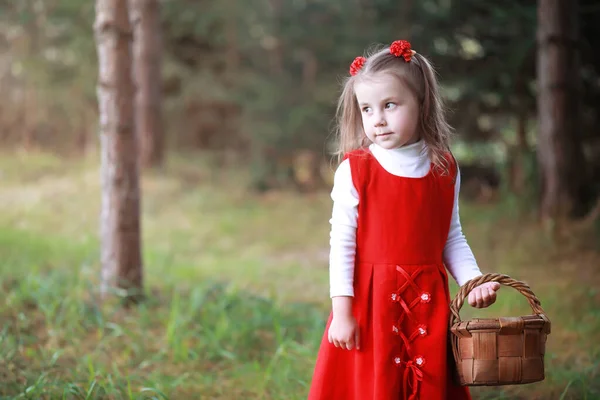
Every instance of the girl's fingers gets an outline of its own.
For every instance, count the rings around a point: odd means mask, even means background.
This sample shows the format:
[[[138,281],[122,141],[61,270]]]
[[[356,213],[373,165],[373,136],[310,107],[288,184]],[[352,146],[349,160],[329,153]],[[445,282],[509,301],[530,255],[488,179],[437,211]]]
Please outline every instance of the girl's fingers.
[[[473,307],[477,307],[477,300],[476,295],[477,289],[476,287],[469,295],[470,299],[470,303],[472,306]]]
[[[488,288],[488,292],[489,292],[490,299],[495,300],[496,296],[496,291],[492,288]]]
[[[354,348],[359,349],[359,336],[357,333],[352,339],[344,340],[339,340],[333,339],[332,341],[336,348],[337,347],[346,350],[351,350]]]
[[[350,340],[343,339],[339,341],[340,345],[340,349],[341,348],[345,350],[349,350],[352,348],[352,344]]]
[[[484,284],[477,287],[470,292],[468,296],[468,303],[473,307],[479,308],[483,308],[487,307],[495,302],[496,298],[496,291],[502,286],[496,282],[492,282],[491,284]]]
[[[354,339],[352,338],[346,342],[346,349],[348,350],[352,350],[354,347]]]
[[[481,289],[482,301],[482,307],[486,307],[490,304],[491,298],[490,300],[490,295],[489,288],[486,287]]]
[[[475,291],[475,295],[477,307],[480,308],[483,306],[483,302],[481,290],[480,288],[476,288]]]
[[[468,296],[468,302],[470,306],[475,307],[476,305],[476,301],[474,291],[471,291]]]

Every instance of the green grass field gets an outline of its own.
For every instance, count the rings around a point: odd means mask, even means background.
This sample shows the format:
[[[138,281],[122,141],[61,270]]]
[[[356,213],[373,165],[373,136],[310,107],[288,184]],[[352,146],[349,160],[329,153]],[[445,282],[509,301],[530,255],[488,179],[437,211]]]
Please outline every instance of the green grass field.
[[[100,267],[98,261],[99,174],[96,160],[66,161],[45,154],[3,154],[0,160],[0,334],[0,399],[305,399],[315,357],[329,307],[327,262],[330,201],[327,193],[300,196],[289,191],[257,196],[244,191],[245,168],[210,173],[207,164],[192,158],[171,159],[166,171],[146,174],[143,181],[143,220],[146,302],[128,311],[114,303],[100,305],[97,300]],[[460,205],[464,230],[483,270],[508,274],[531,285],[553,323],[546,358],[547,379],[540,383],[509,387],[474,388],[475,399],[600,399],[600,257],[589,234],[573,237],[559,247],[546,238],[525,213],[506,218],[510,205],[504,201],[501,206]],[[525,298],[505,287],[495,305],[483,312],[463,307],[462,316],[509,316],[530,313]]]

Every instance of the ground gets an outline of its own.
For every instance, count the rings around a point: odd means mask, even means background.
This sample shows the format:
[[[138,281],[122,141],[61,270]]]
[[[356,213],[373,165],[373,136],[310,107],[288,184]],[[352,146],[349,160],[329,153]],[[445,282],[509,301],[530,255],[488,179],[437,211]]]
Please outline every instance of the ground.
[[[200,156],[171,157],[166,169],[143,174],[143,227],[146,301],[134,309],[125,309],[114,303],[98,303],[98,219],[100,202],[98,160],[74,160],[38,153],[13,153],[0,156],[0,285],[3,295],[0,305],[0,399],[32,398],[139,399],[143,398],[196,399],[305,399],[315,357],[329,307],[327,260],[329,198],[327,192],[300,195],[283,191],[254,196],[243,189],[246,176],[244,168],[210,171]],[[600,284],[598,237],[585,230],[557,239],[548,237],[521,203],[507,199],[491,205],[460,204],[464,230],[483,271],[504,273],[529,283],[553,323],[546,356],[547,380],[524,386],[472,389],[475,399],[592,399],[600,397]],[[530,313],[524,297],[503,287],[496,305],[480,312],[463,306],[462,318],[474,316],[510,316]]]

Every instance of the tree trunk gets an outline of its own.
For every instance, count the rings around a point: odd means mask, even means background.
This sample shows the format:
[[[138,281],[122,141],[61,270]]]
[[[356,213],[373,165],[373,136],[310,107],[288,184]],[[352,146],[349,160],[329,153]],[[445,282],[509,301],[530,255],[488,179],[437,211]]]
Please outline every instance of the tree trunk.
[[[140,196],[138,176],[137,143],[135,133],[134,106],[134,88],[131,71],[131,48],[132,36],[128,14],[127,4],[125,0],[96,0],[96,10],[95,33],[99,66],[99,80],[97,90],[99,105],[102,193],[100,224],[101,243],[102,293],[104,297],[115,289],[123,289],[127,291],[126,299],[132,301],[138,300],[142,289],[142,265],[140,231]]]
[[[271,70],[275,75],[279,77],[283,74],[284,70],[283,47],[281,31],[283,30],[281,19],[283,8],[283,0],[270,0],[271,7],[273,12],[274,29],[274,33],[273,37],[274,41],[270,53]]]
[[[133,56],[135,83],[137,88],[135,108],[137,136],[140,144],[140,162],[142,167],[156,167],[162,164],[164,157],[164,132],[162,116],[162,87],[161,64],[162,40],[160,18],[160,6],[158,0],[129,0],[132,26],[134,35]]]
[[[572,216],[579,204],[579,194],[583,178],[584,169],[579,127],[579,95],[578,28],[577,24],[578,12],[578,0],[538,0],[538,18],[537,39],[538,47],[537,66],[538,88],[538,161],[541,168],[542,187],[540,211],[543,222],[555,221]]]
[[[526,182],[525,163],[529,148],[527,141],[527,128],[529,117],[529,112],[527,90],[527,76],[526,71],[529,60],[529,56],[525,56],[515,78],[515,91],[516,105],[515,109],[517,142],[514,148],[511,149],[509,163],[510,169],[509,180],[510,178],[509,186],[513,192],[518,195],[522,193],[525,187]]]
[[[226,53],[226,62],[228,75],[227,80],[227,84],[232,85],[235,83],[235,77],[238,71],[240,62],[240,52],[238,40],[238,21],[237,8],[238,6],[235,0],[227,0],[225,3],[229,10],[223,14],[225,14],[225,33],[227,46]]]

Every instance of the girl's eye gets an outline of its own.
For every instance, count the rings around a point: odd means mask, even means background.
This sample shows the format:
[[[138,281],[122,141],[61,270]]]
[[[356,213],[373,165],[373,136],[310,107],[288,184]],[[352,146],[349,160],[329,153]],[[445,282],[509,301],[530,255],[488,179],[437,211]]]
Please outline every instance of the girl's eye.
[[[371,108],[369,107],[363,107],[362,111],[365,112],[370,112],[371,110]]]
[[[391,102],[387,102],[389,103],[386,103],[385,107],[386,109],[390,109],[394,107],[396,104]]]

